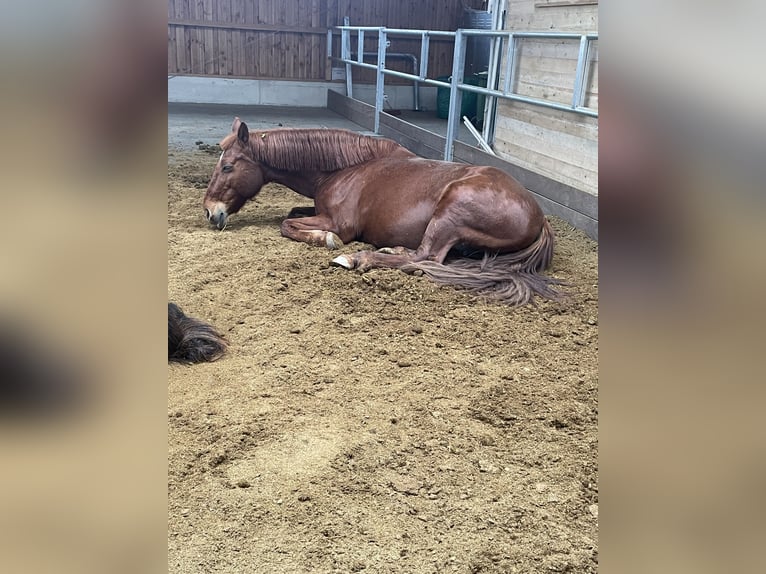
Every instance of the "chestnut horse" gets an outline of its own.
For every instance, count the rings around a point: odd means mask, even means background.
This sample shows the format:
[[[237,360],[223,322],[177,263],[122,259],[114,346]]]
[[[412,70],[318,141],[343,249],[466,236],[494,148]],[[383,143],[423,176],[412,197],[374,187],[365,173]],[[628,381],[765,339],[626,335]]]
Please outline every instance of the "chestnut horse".
[[[549,223],[531,193],[506,173],[496,168],[423,159],[391,140],[335,129],[276,129],[252,132],[236,117],[230,134],[221,143],[222,151],[202,203],[208,220],[222,231],[231,215],[237,212],[269,182],[279,183],[314,201],[314,208],[293,209],[281,225],[282,236],[334,250],[355,239],[383,249],[341,255],[332,262],[347,269],[398,268],[410,273],[419,270],[438,283],[462,287],[482,296],[515,305],[529,303],[535,294],[555,300],[560,295],[550,286],[561,282],[539,274],[552,262],[554,235]]]

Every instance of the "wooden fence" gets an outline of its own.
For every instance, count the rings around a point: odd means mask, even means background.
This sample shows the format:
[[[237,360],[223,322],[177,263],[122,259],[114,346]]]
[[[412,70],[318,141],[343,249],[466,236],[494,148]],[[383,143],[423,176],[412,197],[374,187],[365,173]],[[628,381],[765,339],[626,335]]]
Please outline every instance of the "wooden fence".
[[[168,73],[172,75],[198,75],[268,79],[282,79],[327,81],[331,79],[331,63],[327,58],[327,29],[343,23],[344,16],[349,16],[351,25],[441,30],[454,30],[461,26],[463,19],[463,5],[479,9],[486,3],[478,0],[177,0],[168,0]],[[452,66],[452,42],[432,39],[429,60],[429,76],[450,75]],[[419,41],[393,37],[389,52],[411,53],[420,58]],[[374,74],[366,71],[355,71],[354,81],[374,82]],[[392,70],[412,71],[406,62],[393,60],[386,64]],[[370,38],[365,45],[365,51],[376,51],[377,40]],[[339,55],[339,36],[333,40],[334,55]],[[398,79],[391,78],[389,83],[399,83]]]

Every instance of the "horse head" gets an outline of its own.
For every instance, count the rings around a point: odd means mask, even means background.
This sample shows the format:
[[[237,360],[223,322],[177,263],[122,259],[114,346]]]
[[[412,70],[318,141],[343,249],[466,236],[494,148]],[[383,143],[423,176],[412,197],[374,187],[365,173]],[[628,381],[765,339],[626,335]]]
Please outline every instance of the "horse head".
[[[246,202],[257,194],[265,183],[263,170],[259,163],[253,159],[250,143],[250,134],[247,125],[236,117],[232,126],[232,133],[221,142],[222,153],[216,165],[203,201],[206,216],[209,222],[221,230],[225,227],[228,217],[239,211]]]

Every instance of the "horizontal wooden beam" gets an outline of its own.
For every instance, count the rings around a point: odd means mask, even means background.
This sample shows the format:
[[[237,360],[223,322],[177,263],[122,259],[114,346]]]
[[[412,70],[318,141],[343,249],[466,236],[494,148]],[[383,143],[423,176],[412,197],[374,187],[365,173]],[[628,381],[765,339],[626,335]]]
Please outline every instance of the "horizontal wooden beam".
[[[326,36],[328,28],[311,28],[293,27],[278,25],[252,24],[244,24],[203,20],[168,19],[168,26],[174,26],[192,28],[207,28],[236,31],[276,32],[289,33],[320,35]],[[445,38],[433,36],[428,39],[432,44],[452,42],[452,38]],[[338,30],[332,29],[333,36],[340,36],[341,32]],[[376,35],[369,35],[368,38],[377,39]],[[419,41],[416,37],[406,39]],[[394,36],[395,39],[405,39],[399,37]]]
[[[288,33],[311,34],[327,36],[327,28],[307,28],[257,24],[243,24],[227,22],[208,21],[177,19],[168,19],[168,26],[174,26],[204,28],[211,28],[228,30],[249,31],[279,32]]]

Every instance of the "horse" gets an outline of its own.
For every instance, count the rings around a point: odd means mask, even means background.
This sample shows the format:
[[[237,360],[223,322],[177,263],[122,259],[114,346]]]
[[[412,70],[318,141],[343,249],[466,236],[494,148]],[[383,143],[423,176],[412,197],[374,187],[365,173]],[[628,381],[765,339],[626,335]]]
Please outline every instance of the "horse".
[[[204,215],[211,224],[223,231],[230,216],[238,212],[267,183],[276,182],[314,201],[314,208],[293,208],[280,226],[283,237],[335,250],[356,239],[379,249],[339,255],[331,263],[347,269],[397,268],[409,273],[419,271],[438,283],[464,288],[482,297],[518,306],[533,301],[535,295],[556,301],[561,296],[552,286],[562,282],[541,274],[551,263],[555,239],[553,229],[532,194],[508,174],[498,168],[424,159],[390,139],[363,135],[349,130],[285,128],[251,132],[245,122],[236,117],[229,133],[220,143],[222,150],[203,200]]]
[[[223,355],[229,346],[226,340],[213,326],[198,319],[187,316],[175,303],[168,302],[168,362],[187,364],[215,361]]]

